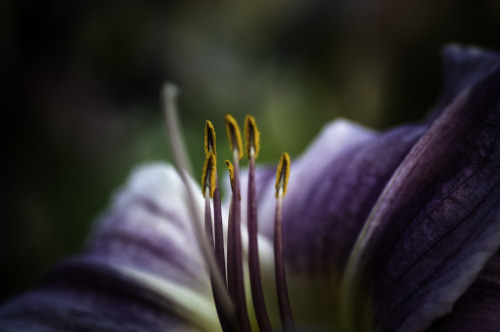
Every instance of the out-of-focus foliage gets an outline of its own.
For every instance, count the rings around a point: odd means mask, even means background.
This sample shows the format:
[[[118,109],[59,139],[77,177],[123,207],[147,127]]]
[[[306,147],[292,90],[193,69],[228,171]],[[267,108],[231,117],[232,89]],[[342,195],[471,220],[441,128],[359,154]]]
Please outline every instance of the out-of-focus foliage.
[[[181,87],[181,118],[196,171],[202,170],[204,120],[211,119],[218,130],[219,153],[224,159],[225,137],[222,117],[229,112],[242,122],[246,113],[255,115],[262,135],[261,161],[276,162],[283,150],[296,156],[327,120],[342,116],[379,129],[400,123],[422,119],[432,104],[439,88],[441,46],[452,41],[500,50],[500,5],[499,1],[424,1],[368,0],[342,1],[314,0],[270,1],[117,1],[8,0],[0,2],[0,73],[2,97],[2,197],[1,300],[35,283],[55,261],[81,249],[90,224],[106,206],[110,195],[134,165],[145,160],[169,159],[158,95],[162,82],[169,79]]]

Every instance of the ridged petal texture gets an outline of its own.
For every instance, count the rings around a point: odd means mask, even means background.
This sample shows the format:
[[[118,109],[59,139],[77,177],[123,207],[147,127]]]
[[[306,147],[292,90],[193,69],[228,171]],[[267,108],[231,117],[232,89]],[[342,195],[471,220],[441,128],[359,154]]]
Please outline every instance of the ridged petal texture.
[[[430,332],[461,331],[473,331],[490,332],[499,331],[500,325],[500,255],[496,253],[488,262],[474,283],[460,299],[455,304],[452,313],[434,323],[429,331]]]
[[[370,216],[365,239],[361,242],[365,255],[361,257],[367,267],[365,272],[374,285],[377,327],[384,331],[420,331],[430,326],[432,321],[450,312],[454,303],[474,281],[483,267],[500,245],[500,119],[499,93],[500,89],[500,61],[493,62],[490,54],[486,54],[490,70],[485,70],[484,65],[476,51],[455,49],[448,53],[448,71],[461,70],[460,88],[453,89],[455,96],[412,149],[393,176]],[[472,61],[480,63],[479,72],[473,70]],[[470,84],[465,83],[467,74],[471,77]],[[461,67],[462,62],[468,65],[467,70]]]
[[[444,50],[445,83],[443,96],[428,122],[417,126],[405,126],[378,135],[344,121],[338,121],[327,126],[319,138],[301,158],[293,161],[288,192],[285,199],[283,216],[286,259],[292,280],[296,275],[310,275],[297,283],[303,291],[292,292],[292,307],[306,297],[304,289],[313,289],[319,275],[331,279],[344,268],[357,237],[366,223],[366,232],[359,243],[362,253],[359,257],[362,277],[371,290],[375,309],[375,328],[381,331],[423,331],[435,320],[451,311],[455,302],[472,284],[483,267],[500,245],[500,101],[500,57],[496,54],[454,45]],[[262,170],[258,186],[261,230],[268,236],[272,237],[272,181],[269,170]],[[323,297],[332,297],[332,292],[322,286],[315,294],[319,307]],[[335,301],[325,302],[335,311]],[[313,313],[318,314],[322,311],[314,306]]]
[[[218,321],[213,303],[209,278],[202,260],[185,202],[185,188],[173,167],[165,164],[151,164],[137,168],[124,188],[119,191],[109,211],[102,217],[90,239],[87,252],[60,265],[46,279],[42,286],[12,301],[0,310],[0,331],[156,331],[217,330]],[[196,203],[202,208],[202,198]],[[199,193],[193,181],[194,192]]]

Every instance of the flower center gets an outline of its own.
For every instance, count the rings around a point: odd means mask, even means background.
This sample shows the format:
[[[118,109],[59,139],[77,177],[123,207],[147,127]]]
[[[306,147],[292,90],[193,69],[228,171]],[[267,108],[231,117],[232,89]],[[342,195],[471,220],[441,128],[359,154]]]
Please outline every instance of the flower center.
[[[220,322],[224,331],[251,331],[244,284],[241,233],[241,219],[240,210],[241,198],[239,188],[239,162],[243,156],[240,131],[236,120],[231,116],[227,115],[225,121],[233,157],[233,162],[226,160],[229,172],[232,192],[228,223],[227,246],[227,261],[225,261],[224,244],[224,236],[222,232],[222,216],[216,211],[220,211],[220,200],[214,197],[220,197],[220,190],[217,181],[216,167],[215,130],[210,121],[206,121],[205,128],[205,151],[206,159],[202,177],[202,190],[205,200],[205,233],[211,249],[217,260],[219,271],[223,279],[232,304],[235,308],[234,316],[229,315],[221,306],[218,291],[213,287],[213,293]],[[254,118],[248,115],[245,120],[245,149],[249,163],[248,174],[247,220],[248,242],[248,268],[250,279],[250,287],[254,312],[260,331],[272,331],[263,294],[259,262],[257,210],[255,182],[255,160],[260,149],[259,141],[260,135]],[[281,218],[281,208],[290,169],[290,162],[288,154],[284,153],[277,168],[276,181],[276,195],[277,199],[275,221],[275,267],[278,302],[283,330],[288,331],[293,331],[293,327],[287,289],[283,255]],[[212,218],[210,200],[213,196],[214,220]],[[224,269],[227,262],[227,277]]]
[[[209,268],[213,296],[222,331],[251,331],[244,284],[241,230],[241,202],[239,172],[239,163],[243,156],[243,146],[239,127],[235,119],[228,114],[225,119],[226,127],[233,158],[225,161],[228,168],[232,192],[229,211],[227,239],[227,260],[225,249],[220,192],[217,169],[216,137],[214,127],[210,121],[206,121],[204,145],[206,158],[201,181],[202,193],[205,199],[204,230],[201,226],[203,218],[198,214],[194,202],[194,195],[187,181],[190,167],[181,136],[177,118],[175,99],[178,90],[171,84],[166,84],[163,90],[167,127],[177,169],[182,180],[185,184],[194,228],[204,258]],[[264,299],[260,272],[258,240],[257,206],[255,184],[255,162],[260,149],[260,135],[254,118],[248,115],[245,120],[245,149],[248,160],[247,230],[248,234],[248,268],[250,279],[250,287],[254,312],[260,331],[272,331]],[[284,263],[282,236],[282,204],[285,193],[290,170],[290,160],[287,153],[283,153],[276,172],[276,205],[274,243],[275,275],[279,311],[283,331],[294,331],[288,296]]]

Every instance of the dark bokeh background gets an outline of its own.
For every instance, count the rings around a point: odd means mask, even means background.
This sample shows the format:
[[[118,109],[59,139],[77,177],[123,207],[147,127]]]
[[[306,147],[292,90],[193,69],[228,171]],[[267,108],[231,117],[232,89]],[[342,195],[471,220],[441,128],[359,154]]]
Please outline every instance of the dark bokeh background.
[[[451,41],[500,50],[500,1],[375,0],[207,1],[121,1],[5,0],[0,2],[0,77],[2,153],[1,194],[0,302],[25,288],[33,286],[55,262],[82,249],[90,225],[106,207],[114,190],[122,183],[133,166],[143,161],[170,159],[158,100],[160,88],[165,79],[175,82],[183,89],[180,101],[181,117],[196,171],[201,169],[203,122],[209,117],[223,135],[223,115],[229,111],[242,122],[245,113],[255,114],[262,133],[263,143],[261,159],[267,161],[277,160],[283,149],[297,156],[325,122],[338,117],[345,117],[371,127],[382,129],[405,122],[421,120],[436,98],[441,79],[440,48]]]

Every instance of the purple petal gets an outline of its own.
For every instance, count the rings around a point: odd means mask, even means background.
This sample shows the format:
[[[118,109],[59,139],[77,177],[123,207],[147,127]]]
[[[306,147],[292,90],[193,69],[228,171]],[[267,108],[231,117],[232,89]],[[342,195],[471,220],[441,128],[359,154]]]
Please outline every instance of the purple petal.
[[[16,331],[20,330],[53,331],[160,331],[193,328],[194,319],[201,318],[202,327],[219,325],[212,299],[210,284],[192,228],[185,200],[185,188],[173,167],[159,164],[142,166],[136,170],[124,189],[118,194],[113,205],[96,228],[89,242],[89,249],[82,255],[58,267],[43,285],[8,304],[0,310],[0,330]],[[202,208],[201,197],[196,203]]]
[[[383,134],[378,134],[341,120],[328,125],[317,140],[299,160],[292,161],[292,166],[287,194],[284,200],[283,211],[284,235],[284,250],[289,265],[292,269],[312,275],[333,269],[339,271],[344,264],[360,230],[373,205],[390,177],[411,147],[424,131],[422,127],[402,127]],[[267,236],[272,237],[274,214],[274,178],[262,176],[266,181],[258,182],[258,187],[268,186],[267,190],[263,190],[259,198],[259,213],[260,231]]]
[[[338,310],[337,303],[338,279],[348,256],[369,213],[388,180],[416,141],[425,131],[425,126],[405,126],[383,134],[378,134],[343,120],[330,123],[301,158],[292,162],[287,194],[284,199],[283,212],[284,249],[288,271],[287,275],[292,309],[295,321],[302,323],[302,327],[317,328],[336,325],[334,312]],[[275,201],[274,177],[275,171],[266,168],[258,173],[257,184],[259,206],[259,230],[264,236],[272,238],[273,232]],[[316,306],[306,305],[315,302]]]
[[[0,317],[0,330],[5,331],[84,331],[95,332],[104,331],[108,332],[117,331],[163,331],[167,329],[186,328],[185,323],[169,313],[167,302],[156,294],[146,289],[102,266],[79,262],[69,262],[59,269],[49,278],[43,286],[21,297],[10,303],[2,309]]]
[[[302,172],[298,170],[296,176],[289,181],[295,180],[296,192],[285,199],[283,209],[285,248],[288,260],[298,267],[305,265],[310,272],[320,267],[332,267],[338,270],[342,269],[360,230],[368,214],[391,175],[423,130],[418,127],[403,127],[372,138],[343,151],[333,158],[326,160],[322,168],[314,170],[310,163],[321,163],[321,159],[303,159]]]
[[[436,121],[416,145],[395,174],[370,217],[370,222],[359,245],[362,253],[357,260],[369,266],[364,272],[368,275],[374,274],[375,295],[379,328],[391,331],[418,331],[427,328],[433,320],[449,312],[454,302],[471,284],[490,256],[498,249],[500,242],[500,174],[498,170],[500,166],[500,107],[498,93],[500,89],[500,70],[496,70],[456,98]]]
[[[453,308],[453,312],[434,323],[428,332],[453,331],[459,332],[464,331],[498,332],[500,328],[500,255],[496,254],[487,264],[481,272],[479,276],[472,286],[456,303]]]
[[[182,182],[173,167],[162,164],[156,164],[138,168],[132,176],[126,187],[117,197],[111,211],[107,213],[91,237],[88,254],[106,262],[115,263],[136,268],[155,274],[171,281],[183,284],[202,293],[210,294],[210,289],[209,279],[205,272],[205,268],[195,235],[190,222],[190,215],[185,203],[185,190]],[[203,204],[201,195],[198,204],[201,211]],[[200,192],[197,186],[194,192]]]
[[[332,159],[339,155],[346,150],[358,145],[376,136],[375,133],[360,126],[345,120],[336,120],[325,126],[319,136],[310,146],[300,159],[292,160],[291,171],[287,194],[285,201],[293,197],[298,201],[302,195],[302,185],[310,183],[309,178],[314,178],[318,176],[322,170],[324,172],[328,165],[324,162],[318,162],[325,158]],[[276,166],[258,166],[256,174],[256,185],[259,213],[259,231],[263,234],[271,238],[274,231],[275,192],[274,183],[275,185]],[[241,184],[242,197],[246,197],[247,187],[247,183],[243,180]],[[246,217],[246,204],[242,204],[242,216]],[[243,171],[240,179],[247,179],[247,172]]]

